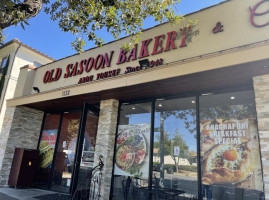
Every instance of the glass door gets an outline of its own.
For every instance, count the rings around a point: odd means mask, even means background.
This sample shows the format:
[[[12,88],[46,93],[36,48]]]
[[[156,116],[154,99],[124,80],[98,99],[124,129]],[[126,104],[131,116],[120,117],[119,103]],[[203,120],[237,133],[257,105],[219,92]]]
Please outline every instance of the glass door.
[[[57,145],[57,150],[56,157],[54,161],[54,168],[51,180],[51,185],[50,189],[61,192],[69,193],[72,177],[72,172],[74,168],[75,155],[76,151],[77,143],[78,133],[80,122],[81,110],[76,110],[78,111],[66,112],[64,113],[62,121],[60,134]]]
[[[97,107],[89,105],[85,103],[81,117],[81,121],[79,129],[78,146],[76,153],[75,166],[73,173],[74,174],[72,183],[71,188],[72,186],[71,193],[73,194],[77,188],[81,188],[81,187],[85,188],[86,187],[82,186],[85,182],[85,179],[88,175],[93,167],[94,161],[95,148],[97,131],[98,126],[99,114],[99,110]]]
[[[40,152],[39,161],[39,169],[38,167],[35,183],[38,187],[66,193],[74,192],[77,187],[92,168],[93,167],[95,147],[98,123],[98,118],[99,110],[98,106],[92,106],[85,103],[83,109],[54,114],[46,114],[41,132],[40,141],[38,148]]]

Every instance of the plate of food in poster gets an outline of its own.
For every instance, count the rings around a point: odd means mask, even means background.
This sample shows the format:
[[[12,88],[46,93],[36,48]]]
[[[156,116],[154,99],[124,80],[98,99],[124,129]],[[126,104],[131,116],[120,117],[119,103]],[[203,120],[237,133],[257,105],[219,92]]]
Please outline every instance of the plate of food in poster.
[[[262,190],[262,181],[260,163],[257,131],[254,119],[229,119],[225,120],[219,119],[213,120],[201,121],[201,155],[203,156],[202,163],[203,168],[202,179],[202,183],[208,185],[215,184],[228,185],[239,188],[249,188],[258,190]]]
[[[147,132],[143,131],[144,126],[129,127],[128,125],[124,125],[120,127],[119,128],[119,135],[117,139],[117,147],[115,156],[116,158],[115,167],[116,165],[116,174],[121,175],[131,176],[138,177],[146,176],[148,174],[145,172],[144,165],[149,161],[146,157],[147,153],[147,142],[146,135]]]

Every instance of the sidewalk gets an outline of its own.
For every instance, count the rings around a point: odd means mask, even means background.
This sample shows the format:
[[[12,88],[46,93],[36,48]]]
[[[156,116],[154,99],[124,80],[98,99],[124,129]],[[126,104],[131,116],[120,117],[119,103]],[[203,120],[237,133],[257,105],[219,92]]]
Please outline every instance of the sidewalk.
[[[6,188],[2,187],[4,188],[0,188],[0,200],[44,200],[60,200],[71,199],[70,197],[66,198],[68,196],[65,194],[60,195],[62,194],[56,192],[39,189],[30,188],[24,189]]]

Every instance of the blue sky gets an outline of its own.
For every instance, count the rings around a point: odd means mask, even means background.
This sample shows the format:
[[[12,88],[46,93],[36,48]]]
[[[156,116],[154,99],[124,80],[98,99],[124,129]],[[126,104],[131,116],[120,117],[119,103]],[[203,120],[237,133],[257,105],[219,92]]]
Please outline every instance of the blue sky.
[[[61,31],[58,27],[57,22],[53,22],[49,20],[49,16],[42,11],[35,17],[29,20],[30,25],[25,27],[27,29],[24,31],[19,24],[17,27],[12,26],[4,30],[4,33],[7,37],[6,42],[16,38],[28,45],[56,59],[63,58],[76,53],[71,46],[71,42],[75,40],[75,36],[70,33],[66,33]],[[183,15],[200,10],[201,9],[221,2],[225,0],[182,0],[178,7],[179,12]],[[102,32],[102,38],[107,42],[115,40],[106,32]],[[148,28],[156,24],[150,19],[145,22],[144,28]],[[96,46],[93,44],[87,43],[85,50]]]
[[[189,148],[189,151],[193,151],[197,152],[197,141],[194,136],[196,135],[196,132],[192,133],[188,132],[190,131],[185,128],[185,124],[183,119],[177,119],[175,116],[171,115],[165,120],[164,121],[164,130],[165,132],[169,132],[169,138],[173,138],[176,131],[178,131]],[[151,113],[139,113],[141,114],[137,114],[129,115],[129,125],[134,124],[142,124],[146,123],[150,124],[151,122]],[[155,116],[155,122],[154,127],[155,129],[160,127],[160,113],[156,111]],[[194,120],[196,119],[190,116],[187,116],[189,122]],[[155,132],[155,136],[159,134],[159,132]],[[192,125],[191,128],[195,128],[195,125]],[[171,151],[173,152],[173,147],[171,147]]]

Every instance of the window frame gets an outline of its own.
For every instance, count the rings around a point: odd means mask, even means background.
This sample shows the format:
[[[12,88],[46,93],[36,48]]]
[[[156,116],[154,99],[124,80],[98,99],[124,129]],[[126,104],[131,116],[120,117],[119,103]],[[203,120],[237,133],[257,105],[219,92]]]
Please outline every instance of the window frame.
[[[229,88],[217,90],[203,91],[192,93],[179,95],[167,96],[163,96],[156,98],[140,100],[126,101],[120,101],[118,112],[117,126],[115,138],[114,152],[113,159],[113,163],[111,183],[110,194],[110,199],[113,199],[114,180],[115,153],[116,151],[116,143],[118,135],[118,128],[120,120],[120,114],[122,105],[127,104],[135,104],[151,102],[152,107],[151,114],[151,138],[150,147],[149,174],[149,178],[148,180],[149,186],[152,186],[153,170],[153,146],[154,134],[155,112],[155,104],[158,98],[159,99],[165,98],[166,100],[173,99],[177,99],[191,97],[196,97],[196,125],[197,145],[196,143],[197,149],[197,167],[198,195],[198,199],[203,199],[202,188],[202,177],[201,169],[202,171],[201,160],[201,143],[200,139],[201,135],[200,130],[200,97],[207,93],[211,93],[214,95],[218,94],[222,94],[235,92],[254,91],[253,87],[249,88],[250,87],[236,87],[234,88]],[[256,105],[255,109],[254,113],[257,121]],[[258,137],[258,143],[260,147],[260,140]],[[259,153],[261,153],[260,148],[259,149]],[[261,164],[261,170],[263,167]],[[257,105],[255,101],[254,104]],[[258,134],[259,137],[259,131]]]

